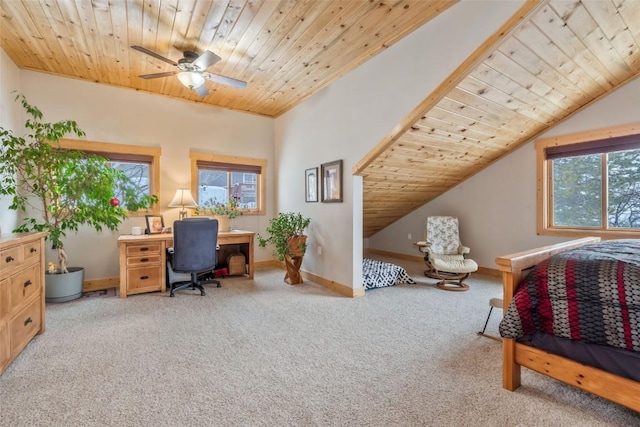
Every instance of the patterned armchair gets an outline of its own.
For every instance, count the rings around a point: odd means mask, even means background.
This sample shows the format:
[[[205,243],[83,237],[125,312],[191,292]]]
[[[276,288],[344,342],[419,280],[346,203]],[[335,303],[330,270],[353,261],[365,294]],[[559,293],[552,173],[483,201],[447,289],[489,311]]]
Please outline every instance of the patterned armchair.
[[[459,236],[458,218],[449,216],[431,216],[426,219],[425,240],[417,243],[418,248],[424,255],[424,259],[428,269],[424,271],[425,276],[441,280],[437,285],[440,289],[455,291],[466,291],[469,287],[463,281],[473,272],[477,271],[478,267],[477,263],[470,259],[466,259],[464,255],[470,253],[470,248],[462,245]]]

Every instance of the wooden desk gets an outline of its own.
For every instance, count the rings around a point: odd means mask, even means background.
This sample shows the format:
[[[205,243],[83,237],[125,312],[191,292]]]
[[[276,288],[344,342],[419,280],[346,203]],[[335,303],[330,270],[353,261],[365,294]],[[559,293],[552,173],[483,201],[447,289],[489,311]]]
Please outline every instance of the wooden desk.
[[[125,298],[131,294],[160,291],[166,292],[166,248],[173,246],[173,234],[153,234],[139,236],[123,235],[118,238],[120,275],[120,297]],[[219,232],[217,244],[221,246],[221,252],[228,246],[237,245],[237,251],[244,253],[249,267],[248,275],[251,280],[254,276],[254,232],[239,230],[234,230],[227,232]]]

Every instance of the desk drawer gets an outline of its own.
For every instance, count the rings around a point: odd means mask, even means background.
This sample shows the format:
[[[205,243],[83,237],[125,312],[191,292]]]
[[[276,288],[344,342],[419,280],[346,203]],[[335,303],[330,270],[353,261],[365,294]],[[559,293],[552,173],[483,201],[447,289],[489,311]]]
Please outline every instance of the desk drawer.
[[[161,243],[149,243],[151,244],[137,245],[129,245],[126,249],[126,253],[127,257],[131,256],[160,255],[161,253]]]
[[[31,339],[40,330],[41,322],[41,298],[35,298],[32,303],[22,310],[19,314],[15,316],[11,322],[11,332],[10,336],[11,344],[11,353],[15,354],[22,350]]]
[[[127,267],[143,267],[147,265],[151,265],[154,264],[159,265],[161,262],[161,255],[148,255],[150,256],[127,257]]]
[[[130,268],[127,272],[127,291],[133,291],[141,289],[154,290],[161,290],[162,272],[163,267],[159,266],[148,266],[150,267]]]

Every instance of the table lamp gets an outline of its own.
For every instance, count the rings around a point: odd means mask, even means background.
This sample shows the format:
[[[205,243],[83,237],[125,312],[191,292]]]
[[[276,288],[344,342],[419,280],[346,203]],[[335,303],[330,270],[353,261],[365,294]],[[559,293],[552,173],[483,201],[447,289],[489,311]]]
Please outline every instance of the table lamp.
[[[173,199],[168,205],[168,207],[179,207],[182,209],[179,213],[179,219],[182,220],[187,217],[187,212],[185,208],[197,208],[198,206],[193,197],[189,189],[180,188],[182,189],[177,189]]]

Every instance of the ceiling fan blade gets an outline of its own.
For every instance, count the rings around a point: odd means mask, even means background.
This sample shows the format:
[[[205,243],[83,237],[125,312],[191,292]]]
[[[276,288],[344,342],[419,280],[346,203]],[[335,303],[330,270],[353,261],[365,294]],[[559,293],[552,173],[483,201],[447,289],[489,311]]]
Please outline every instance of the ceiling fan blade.
[[[145,79],[152,79],[156,78],[173,76],[177,74],[177,72],[171,71],[169,72],[157,73],[151,74],[141,75],[138,77]]]
[[[204,78],[211,81],[228,85],[244,89],[248,84],[244,81],[212,73],[207,72],[203,72],[202,75]]]
[[[207,69],[207,68],[221,60],[221,57],[212,52],[207,50],[191,63],[196,66],[203,71]]]
[[[143,47],[135,45],[131,46],[131,48],[132,48],[160,60],[168,63],[174,66],[177,66],[177,63],[154,52]]]
[[[202,97],[208,95],[209,93],[208,88],[207,90],[206,84],[202,84],[202,85],[198,87],[195,89],[197,94]]]

